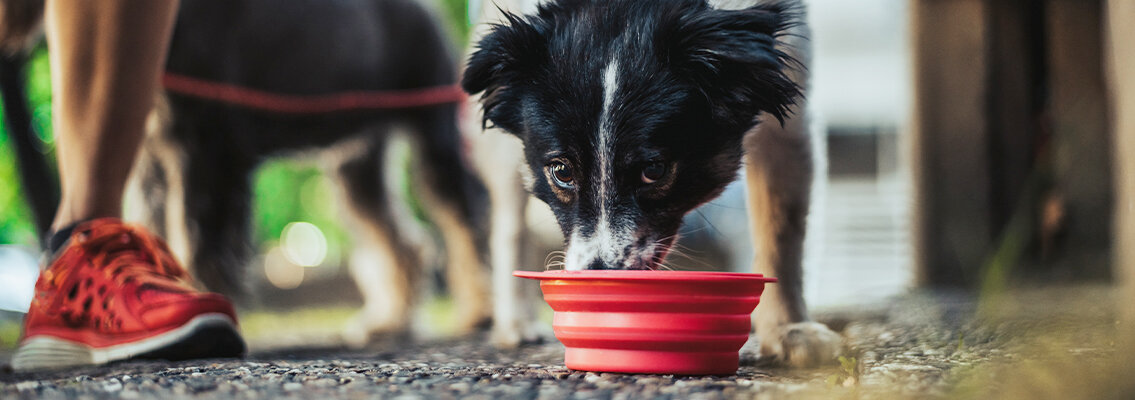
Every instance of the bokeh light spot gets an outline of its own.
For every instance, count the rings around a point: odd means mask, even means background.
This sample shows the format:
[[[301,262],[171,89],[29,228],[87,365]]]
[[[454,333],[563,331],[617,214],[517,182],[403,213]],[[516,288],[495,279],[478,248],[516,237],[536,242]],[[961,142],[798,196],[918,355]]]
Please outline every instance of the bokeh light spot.
[[[294,264],[305,267],[313,267],[321,265],[327,256],[328,244],[325,236],[321,230],[313,224],[306,222],[292,222],[284,227],[281,237],[281,244],[285,257]]]
[[[264,268],[265,276],[272,285],[280,289],[293,289],[299,286],[303,282],[305,273],[304,268],[290,261],[281,247],[274,247],[265,255],[264,264]]]

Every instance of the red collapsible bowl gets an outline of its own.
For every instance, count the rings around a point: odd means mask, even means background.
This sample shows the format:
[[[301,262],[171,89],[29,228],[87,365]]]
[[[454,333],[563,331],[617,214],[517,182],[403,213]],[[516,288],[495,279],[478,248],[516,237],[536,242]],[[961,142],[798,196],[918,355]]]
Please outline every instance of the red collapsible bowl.
[[[553,327],[555,335],[565,346],[565,365],[572,370],[689,375],[730,375],[736,373],[739,362],[739,351],[749,337],[750,315],[758,304],[765,285],[776,280],[759,274],[675,271],[557,271],[541,272],[517,271],[514,276],[539,280],[545,300],[554,311]]]

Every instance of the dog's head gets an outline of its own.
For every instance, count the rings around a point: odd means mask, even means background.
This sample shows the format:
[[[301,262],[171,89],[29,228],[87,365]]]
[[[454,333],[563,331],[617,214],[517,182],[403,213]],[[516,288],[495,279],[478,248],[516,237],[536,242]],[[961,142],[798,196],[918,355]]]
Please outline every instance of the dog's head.
[[[567,241],[566,269],[651,269],[659,265],[675,239],[684,214],[719,194],[735,177],[742,155],[742,139],[762,111],[783,120],[800,91],[784,72],[792,60],[775,47],[779,33],[794,23],[791,11],[776,3],[739,10],[714,10],[703,0],[642,1],[632,0],[557,1],[541,6],[536,16],[509,15],[478,43],[478,49],[471,57],[461,85],[470,93],[483,92],[484,119],[523,140],[527,161],[535,178],[529,190],[552,207]]]

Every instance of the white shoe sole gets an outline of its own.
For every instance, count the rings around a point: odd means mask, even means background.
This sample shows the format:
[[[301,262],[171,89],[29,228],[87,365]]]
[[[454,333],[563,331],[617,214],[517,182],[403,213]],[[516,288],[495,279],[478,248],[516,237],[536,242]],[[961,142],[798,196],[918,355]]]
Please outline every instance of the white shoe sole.
[[[23,341],[12,359],[13,370],[20,372],[90,365],[99,365],[111,362],[136,358],[171,359],[183,359],[217,357],[230,357],[243,355],[245,348],[237,330],[235,321],[226,314],[210,313],[195,317],[180,327],[155,336],[134,342],[99,348],[56,337],[41,335]]]

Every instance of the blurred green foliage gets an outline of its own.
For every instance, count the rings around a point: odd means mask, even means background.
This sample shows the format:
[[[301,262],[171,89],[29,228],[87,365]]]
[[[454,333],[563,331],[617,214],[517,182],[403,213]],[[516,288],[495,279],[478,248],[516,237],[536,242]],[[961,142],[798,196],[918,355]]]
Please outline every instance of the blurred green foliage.
[[[4,182],[0,187],[0,244],[35,245],[35,230],[30,213],[23,196],[18,180],[14,156],[8,143],[9,139],[6,132],[0,132],[0,182]]]
[[[22,331],[21,327],[21,319],[15,318],[0,318],[0,350],[7,350],[15,348],[19,340]]]
[[[450,29],[450,33],[453,35],[459,49],[464,47],[468,37],[471,28],[468,20],[468,4],[467,0],[444,0],[441,2],[444,21]]]
[[[333,251],[341,247],[347,237],[339,225],[336,203],[334,198],[336,189],[332,184],[313,163],[289,159],[280,159],[267,162],[258,169],[254,184],[253,214],[255,231],[254,240],[262,245],[272,243],[278,240],[287,224],[297,221],[309,222],[318,227],[323,233],[330,245],[329,250]]]
[[[3,120],[4,116],[0,112],[0,244],[14,244],[34,247],[37,243],[32,217],[19,182],[15,154],[10,145],[11,139]],[[51,94],[50,78],[46,48],[41,46],[34,51],[25,71],[27,79],[27,94],[32,105],[33,122],[41,141],[41,149],[54,168],[54,149],[51,132],[51,112],[50,108]]]
[[[328,180],[312,162],[301,160],[281,159],[267,162],[257,172],[254,185],[255,192],[253,201],[255,240],[261,244],[270,244],[278,240],[283,229],[289,222],[300,221],[309,222],[319,227],[327,238],[331,249],[341,248],[346,236],[337,222],[340,217],[337,213],[333,196],[335,192]],[[15,156],[10,146],[9,133],[0,127],[0,244],[36,245],[35,230],[18,178]],[[46,49],[41,45],[34,53],[27,69],[29,99],[32,105],[34,124],[38,129],[43,150],[51,166],[55,166],[51,124],[51,88],[47,54]],[[458,49],[462,48],[470,30],[467,14],[467,2],[463,0],[441,0],[440,7],[441,16]]]

